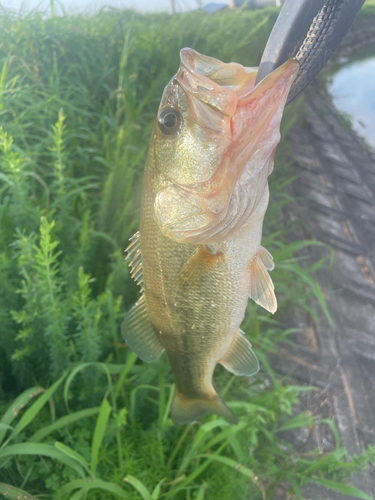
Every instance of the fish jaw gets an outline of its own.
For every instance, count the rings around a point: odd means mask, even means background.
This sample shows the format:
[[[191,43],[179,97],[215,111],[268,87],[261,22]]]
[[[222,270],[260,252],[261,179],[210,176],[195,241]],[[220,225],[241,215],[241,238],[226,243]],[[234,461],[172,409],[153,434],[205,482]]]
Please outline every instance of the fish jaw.
[[[254,87],[257,68],[246,68],[236,63],[225,64],[218,60],[201,55],[190,49],[182,49],[180,70],[165,89],[160,109],[170,106],[179,110],[183,118],[183,126],[180,133],[172,139],[165,139],[156,124],[153,133],[158,171],[155,176],[155,217],[163,234],[179,242],[198,244],[219,243],[242,226],[255,210],[264,192],[268,176],[272,171],[274,153],[280,138],[279,127],[287,95],[298,70],[298,63],[291,59]]]

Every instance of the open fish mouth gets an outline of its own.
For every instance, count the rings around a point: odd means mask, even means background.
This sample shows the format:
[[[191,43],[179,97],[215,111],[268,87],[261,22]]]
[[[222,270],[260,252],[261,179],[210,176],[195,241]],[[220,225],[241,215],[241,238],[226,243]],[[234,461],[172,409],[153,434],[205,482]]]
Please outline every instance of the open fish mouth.
[[[231,117],[235,114],[238,103],[238,95],[254,87],[255,80],[257,73],[257,68],[247,68],[237,63],[224,63],[216,59],[200,54],[189,48],[181,49],[180,55],[181,63],[180,70],[177,74],[177,80],[184,90],[197,99],[226,116]]]
[[[185,98],[184,128],[175,145],[175,164],[171,163],[171,167],[166,176],[168,181],[156,195],[154,208],[156,219],[163,233],[177,241],[198,244],[216,243],[229,236],[246,222],[258,205],[264,193],[268,177],[272,171],[275,150],[280,138],[279,128],[286,99],[299,67],[298,62],[291,59],[277,69],[256,85],[257,68],[248,68],[236,63],[224,63],[216,59],[202,55],[186,47],[180,54],[181,63],[179,70],[165,92],[173,107],[178,107]],[[182,151],[192,141],[182,163],[179,163],[179,147]],[[183,97],[176,91],[177,87],[183,90]],[[165,98],[160,105],[165,107]]]
[[[225,116],[232,117],[240,107],[250,102],[269,90],[277,84],[281,87],[286,87],[287,91],[290,77],[294,78],[299,66],[297,60],[291,59],[277,69],[256,85],[255,82],[258,71],[258,67],[245,67],[238,63],[224,63],[217,59],[203,55],[189,48],[185,48],[180,51],[180,69],[176,76],[178,82],[184,89],[189,94],[210,107],[219,111]],[[283,89],[273,89],[277,95],[277,90]],[[281,94],[280,98],[285,97]]]

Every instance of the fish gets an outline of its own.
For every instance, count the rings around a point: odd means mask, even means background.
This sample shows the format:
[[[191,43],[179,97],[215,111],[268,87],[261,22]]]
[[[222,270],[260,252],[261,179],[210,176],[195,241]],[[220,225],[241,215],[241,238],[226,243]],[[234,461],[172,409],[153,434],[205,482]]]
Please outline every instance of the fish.
[[[206,413],[214,413],[235,424],[238,420],[213,387],[214,367],[219,363],[233,374],[249,377],[259,371],[259,363],[250,343],[241,329],[249,297],[272,314],[277,310],[277,300],[269,273],[274,267],[273,257],[261,244],[263,220],[269,201],[268,177],[273,169],[275,149],[280,139],[280,123],[288,93],[299,69],[299,63],[291,58],[255,86],[257,69],[232,62],[228,63],[201,54],[190,48],[183,48],[180,53],[180,67],[164,90],[152,130],[142,184],[140,227],[126,250],[132,276],[141,288],[140,298],[125,317],[122,326],[123,336],[128,346],[145,362],[154,362],[165,350],[176,381],[171,417],[176,424],[184,424],[198,419]]]

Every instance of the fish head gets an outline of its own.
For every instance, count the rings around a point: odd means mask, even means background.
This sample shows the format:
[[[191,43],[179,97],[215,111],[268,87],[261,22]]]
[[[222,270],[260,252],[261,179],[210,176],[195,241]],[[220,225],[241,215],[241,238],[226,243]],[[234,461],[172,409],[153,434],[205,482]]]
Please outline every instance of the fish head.
[[[181,62],[179,70],[165,88],[153,129],[150,151],[154,158],[154,209],[155,217],[163,234],[180,242],[204,244],[222,241],[243,225],[255,210],[263,195],[272,166],[275,149],[280,137],[279,130],[282,113],[289,90],[298,70],[298,63],[291,59],[255,86],[257,68],[248,68],[236,63],[226,63],[200,54],[191,49],[183,49],[180,54]]]

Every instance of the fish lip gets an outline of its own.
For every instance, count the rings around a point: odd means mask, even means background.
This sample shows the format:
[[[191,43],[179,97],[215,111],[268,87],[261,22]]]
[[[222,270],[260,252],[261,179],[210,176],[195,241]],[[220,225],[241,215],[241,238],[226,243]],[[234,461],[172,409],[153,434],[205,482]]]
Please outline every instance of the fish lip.
[[[287,79],[299,69],[299,62],[295,59],[290,59],[255,85],[258,68],[245,67],[237,63],[224,63],[216,59],[201,54],[190,48],[185,48],[180,51],[180,66],[179,70],[173,79],[174,83],[178,84],[190,99],[195,98],[204,103],[209,107],[219,112],[225,117],[233,118],[243,105],[254,99],[274,85],[280,80]],[[227,85],[223,85],[224,81],[227,74]]]
[[[207,76],[209,63],[213,69],[227,66],[229,65],[216,59],[205,56],[189,48],[185,48],[180,51],[180,67],[175,78],[188,97],[197,99],[205,104],[209,107],[227,117],[231,117],[235,112],[237,105],[237,97],[234,90],[221,85],[213,79]],[[207,66],[207,72],[203,67],[203,60]],[[197,68],[199,60],[201,63],[201,69]]]
[[[276,84],[288,79],[297,73],[299,68],[299,62],[295,59],[291,58],[268,75],[255,85],[247,92],[238,94],[238,108],[251,99],[258,97],[261,93],[265,92],[269,89]]]
[[[207,76],[200,74],[190,65],[187,69],[183,56],[180,69],[172,81],[173,85],[178,85],[188,97],[189,113],[203,112],[209,121],[213,112],[218,125],[223,127],[228,144],[214,173],[202,182],[182,183],[172,176],[167,176],[175,194],[157,195],[154,206],[157,222],[162,233],[178,242],[195,244],[217,243],[228,237],[241,228],[256,210],[267,183],[267,178],[273,167],[273,154],[279,139],[279,123],[284,105],[293,77],[298,71],[299,65],[296,60],[290,60],[254,86],[255,73],[246,81],[248,75],[244,75],[244,84],[235,90],[216,85],[217,90],[210,92],[217,96],[221,88],[224,92],[224,99],[209,102],[207,94],[211,91],[198,88],[199,83],[212,82]],[[231,110],[229,119],[226,98],[235,95],[235,109]],[[164,199],[173,206],[173,213],[161,206]],[[189,49],[182,49],[189,52],[189,58],[198,57],[198,53]],[[205,125],[204,119],[198,118],[200,127]],[[225,64],[218,61],[218,68],[226,68]],[[206,58],[204,62],[209,65],[211,58]],[[192,122],[195,123],[196,116],[192,115]],[[190,80],[186,79],[192,74],[194,78]],[[238,69],[234,66],[234,76]],[[229,104],[233,106],[233,99]]]

